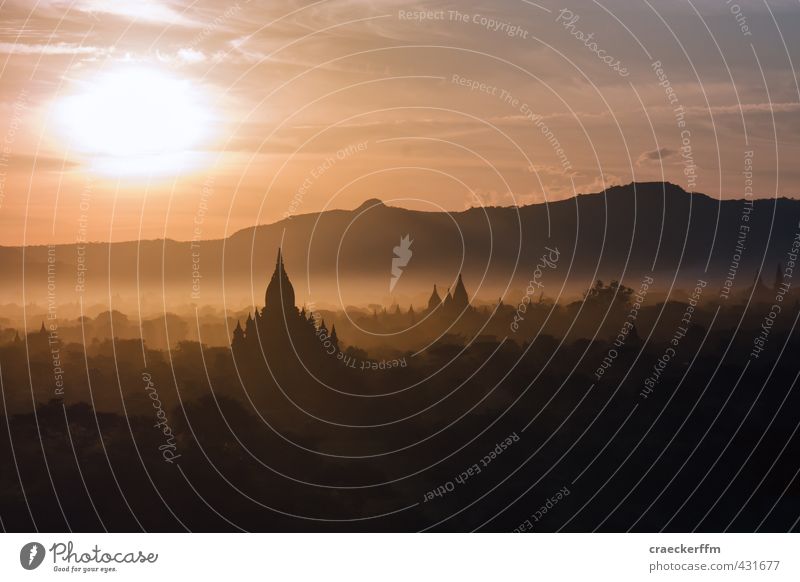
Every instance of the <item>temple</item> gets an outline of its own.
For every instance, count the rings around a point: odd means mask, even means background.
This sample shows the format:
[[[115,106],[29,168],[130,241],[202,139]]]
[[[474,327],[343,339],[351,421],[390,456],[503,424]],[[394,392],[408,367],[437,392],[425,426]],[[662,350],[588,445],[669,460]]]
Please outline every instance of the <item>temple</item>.
[[[301,358],[311,353],[321,352],[332,345],[338,350],[338,340],[334,324],[329,333],[323,319],[318,325],[313,312],[296,308],[294,288],[285,270],[281,249],[278,248],[275,269],[266,288],[263,310],[255,309],[253,314],[248,314],[244,327],[237,321],[232,340],[231,347],[236,355],[261,352],[265,355],[278,353],[283,354],[293,351]]]
[[[263,309],[256,309],[248,314],[244,323],[237,321],[233,332],[231,347],[236,357],[258,360],[273,357],[284,363],[296,359],[307,362],[321,354],[334,355],[340,350],[335,324],[328,329],[324,320],[317,314],[297,308],[294,288],[286,272],[281,249],[278,249],[275,267],[266,288]],[[419,317],[424,318],[419,329],[422,333],[439,334],[444,329],[457,330],[478,324],[489,315],[486,309],[481,315],[472,305],[460,273],[452,290],[448,288],[443,297],[435,284],[425,309],[419,311]],[[363,324],[371,328],[384,329],[404,328],[417,322],[417,314],[412,306],[405,313],[396,303],[389,312],[385,308],[379,314],[377,310]]]
[[[436,285],[434,284],[432,293],[428,301],[427,312],[431,314],[435,313],[442,316],[450,318],[456,318],[463,314],[472,310],[467,292],[463,282],[461,274],[459,273],[455,287],[451,294],[449,287],[443,300],[440,297]]]

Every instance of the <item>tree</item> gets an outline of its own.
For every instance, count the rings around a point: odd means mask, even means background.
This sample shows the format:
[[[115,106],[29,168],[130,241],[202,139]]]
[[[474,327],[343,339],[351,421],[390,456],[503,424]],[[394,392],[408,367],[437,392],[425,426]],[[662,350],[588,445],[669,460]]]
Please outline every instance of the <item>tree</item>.
[[[615,307],[620,307],[628,305],[633,294],[633,289],[625,286],[615,280],[606,286],[603,281],[598,279],[593,287],[587,290],[584,294],[584,302],[592,306],[599,307],[608,307],[613,303]]]

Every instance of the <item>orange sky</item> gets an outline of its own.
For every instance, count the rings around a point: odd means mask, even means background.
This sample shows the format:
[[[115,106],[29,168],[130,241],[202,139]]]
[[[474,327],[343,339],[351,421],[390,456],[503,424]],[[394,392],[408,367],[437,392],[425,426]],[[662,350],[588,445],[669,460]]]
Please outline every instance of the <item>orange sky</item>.
[[[719,197],[743,197],[745,152],[753,150],[753,188],[759,197],[798,194],[798,84],[789,62],[800,62],[796,4],[788,0],[743,6],[738,18],[723,2],[629,2],[575,2],[569,13],[553,2],[456,2],[334,1],[329,2],[48,0],[36,3],[13,0],[0,7],[0,212],[2,245],[167,237],[181,239],[222,237],[243,227],[326,208],[353,208],[369,197],[412,208],[458,210],[469,206],[522,204],[559,199],[612,184],[663,179]]]

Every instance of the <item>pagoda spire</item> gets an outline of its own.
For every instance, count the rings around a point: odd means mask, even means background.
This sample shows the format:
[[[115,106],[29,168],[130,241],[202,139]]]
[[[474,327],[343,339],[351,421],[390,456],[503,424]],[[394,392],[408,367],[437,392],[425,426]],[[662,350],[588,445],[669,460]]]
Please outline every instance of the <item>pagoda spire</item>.
[[[434,284],[432,293],[429,299],[428,304],[428,311],[432,311],[441,304],[441,299],[438,293],[436,284]]]
[[[452,297],[454,305],[460,310],[465,309],[469,304],[469,298],[463,282],[461,273],[459,273],[456,285]]]
[[[331,328],[330,339],[332,343],[333,346],[335,347],[337,351],[339,350],[338,337],[335,326],[335,322]]]
[[[240,346],[243,342],[246,336],[246,335],[241,325],[240,321],[237,320],[236,328],[234,329],[233,334],[231,346],[235,348]]]
[[[780,286],[784,279],[782,267],[780,261],[777,265],[776,270],[773,288],[775,290],[779,289]]]
[[[294,304],[295,300],[294,289],[289,279],[284,266],[281,247],[278,247],[276,259],[276,265],[265,294],[265,311],[270,312],[278,313],[282,311],[286,312],[297,311]]]

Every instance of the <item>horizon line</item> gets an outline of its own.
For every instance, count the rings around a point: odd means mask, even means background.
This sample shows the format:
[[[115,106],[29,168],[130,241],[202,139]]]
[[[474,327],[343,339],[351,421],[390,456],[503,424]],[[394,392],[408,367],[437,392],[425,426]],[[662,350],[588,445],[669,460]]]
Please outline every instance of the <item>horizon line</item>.
[[[473,206],[457,211],[447,211],[451,214],[461,214],[477,209],[519,209],[567,202],[581,197],[594,196],[601,196],[607,194],[612,190],[641,186],[659,185],[666,189],[670,187],[690,196],[699,196],[722,203],[746,200],[746,198],[716,198],[703,192],[686,190],[680,185],[667,181],[632,181],[625,184],[617,184],[609,185],[605,190],[596,192],[579,192],[570,197],[552,201],[545,200],[528,204],[521,204]],[[318,215],[330,212],[356,212],[370,202],[379,202],[383,207],[404,210],[409,212],[431,214],[443,211],[420,210],[399,206],[387,205],[379,196],[369,196],[354,208],[332,208],[324,210],[294,214],[288,213],[278,220],[256,224],[239,229],[223,237],[202,239],[198,242],[214,242],[226,240],[240,233],[251,229],[274,226],[291,220],[296,217],[303,217],[313,215]],[[190,239],[182,240],[166,237],[156,238],[128,239],[119,241],[97,240],[80,242],[84,245],[109,245],[151,242],[171,242],[179,244],[190,244],[196,241]],[[75,240],[67,242],[58,242],[17,245],[6,245],[0,244],[0,249],[18,249],[53,246],[71,246],[79,243]],[[758,202],[783,200],[800,201],[800,196],[784,196],[771,197],[753,196],[753,203]]]

